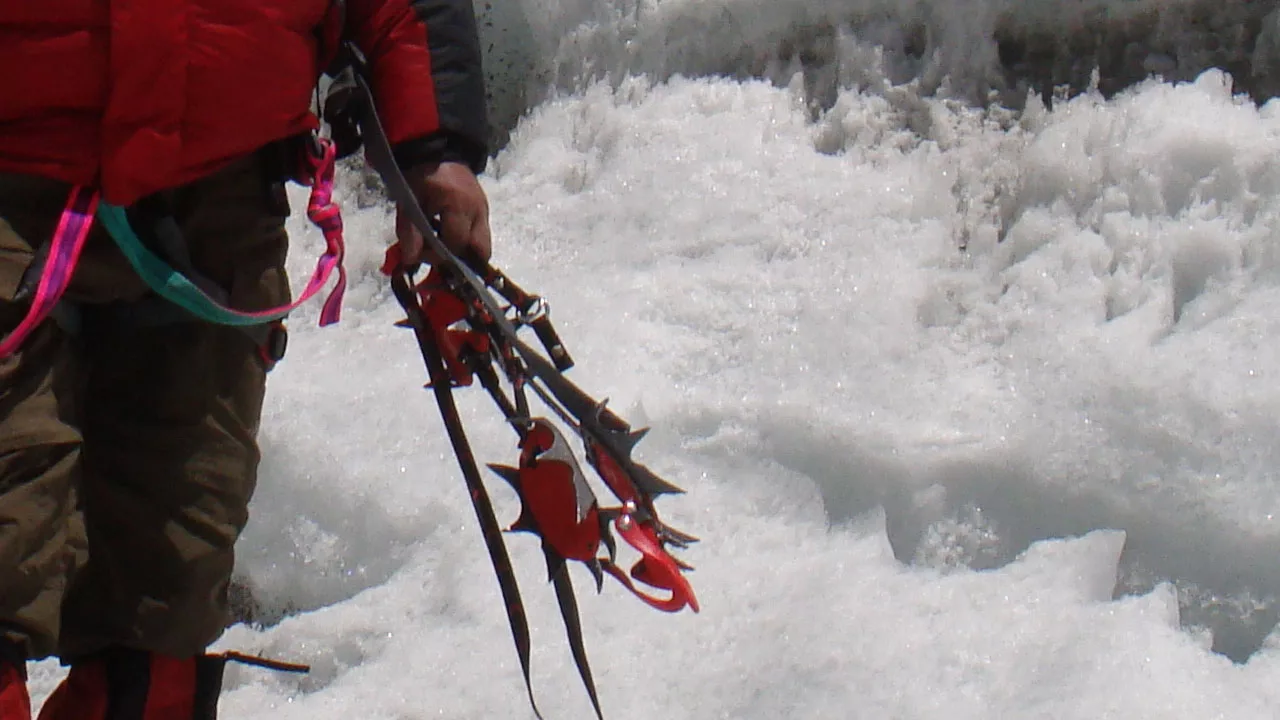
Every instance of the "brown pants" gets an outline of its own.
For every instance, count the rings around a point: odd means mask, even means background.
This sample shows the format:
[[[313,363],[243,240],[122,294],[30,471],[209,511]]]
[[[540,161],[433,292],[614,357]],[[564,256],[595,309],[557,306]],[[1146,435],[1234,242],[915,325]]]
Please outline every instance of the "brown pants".
[[[83,310],[80,324],[46,321],[15,355],[0,361],[0,637],[16,642],[34,659],[57,654],[67,661],[115,644],[182,657],[198,653],[219,636],[228,620],[227,594],[235,541],[245,525],[259,458],[256,440],[267,371],[253,340],[238,330],[192,321],[153,326],[120,320],[120,314],[101,310],[135,302],[148,291],[100,227],[94,227],[66,299]],[[290,295],[285,271],[287,202],[256,156],[168,194],[197,270],[227,290],[234,308],[260,309],[285,303]],[[58,183],[24,176],[0,175],[0,336],[11,331],[25,314],[27,306],[12,300],[35,247],[50,239],[71,188]]]

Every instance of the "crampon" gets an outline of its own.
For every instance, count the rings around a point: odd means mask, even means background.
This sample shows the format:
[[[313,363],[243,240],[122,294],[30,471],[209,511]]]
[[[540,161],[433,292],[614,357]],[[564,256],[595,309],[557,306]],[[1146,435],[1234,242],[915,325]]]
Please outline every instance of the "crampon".
[[[489,393],[518,438],[519,458],[515,466],[489,464],[489,468],[509,484],[520,500],[521,512],[508,531],[531,533],[540,540],[577,666],[598,717],[603,717],[585,651],[575,596],[567,566],[573,560],[588,568],[600,592],[607,574],[648,605],[666,612],[700,609],[694,592],[683,572],[693,569],[672,555],[667,548],[684,548],[697,539],[661,522],[653,502],[661,494],[683,492],[631,458],[632,449],[647,430],[634,430],[602,402],[594,400],[562,375],[573,363],[551,325],[543,299],[525,293],[496,269],[486,266],[477,277],[507,301],[502,308],[460,274],[450,279],[447,265],[438,264],[417,284],[400,268],[393,248],[383,269],[391,278],[394,294],[408,315],[401,324],[414,330],[458,461],[461,466],[504,597],[531,704],[539,716],[529,677],[529,633],[520,596],[499,527],[452,397],[452,389],[479,384]],[[583,457],[616,499],[616,504],[601,505],[560,426],[566,426],[582,443]],[[619,566],[616,534],[641,557],[627,571]],[[546,349],[545,357],[517,337],[518,329],[530,327]],[[533,415],[526,390],[532,390],[556,419]]]
[[[516,434],[519,454],[516,466],[489,465],[516,493],[523,509],[508,531],[532,533],[540,542],[576,664],[598,718],[604,718],[584,648],[578,608],[568,569],[571,560],[587,567],[601,592],[607,574],[648,605],[669,613],[700,606],[684,573],[692,568],[674,557],[668,549],[686,547],[697,540],[661,521],[653,503],[660,494],[683,492],[632,458],[632,450],[647,430],[636,429],[563,376],[574,363],[551,324],[545,300],[524,291],[490,264],[462,262],[444,246],[397,166],[371,102],[364,77],[356,75],[359,123],[368,160],[384,179],[388,193],[420,231],[434,261],[424,279],[415,279],[418,269],[404,267],[393,247],[383,268],[407,317],[399,324],[413,329],[447,430],[474,507],[499,582],[533,712],[540,717],[530,679],[530,633],[523,605],[500,528],[453,399],[453,390],[479,384],[488,392]],[[608,505],[599,502],[560,425],[581,441],[583,457],[617,501]],[[619,565],[617,536],[640,557],[626,571]],[[530,389],[551,412],[552,418],[534,415],[528,402]],[[544,353],[523,342],[519,332],[532,329]]]

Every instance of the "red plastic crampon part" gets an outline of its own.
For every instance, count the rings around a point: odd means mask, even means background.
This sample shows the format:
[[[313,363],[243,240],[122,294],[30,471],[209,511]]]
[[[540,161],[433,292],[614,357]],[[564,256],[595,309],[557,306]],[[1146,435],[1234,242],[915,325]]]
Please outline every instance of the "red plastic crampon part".
[[[589,563],[595,560],[601,540],[601,524],[598,504],[576,460],[563,437],[546,419],[537,418],[522,439],[518,483],[513,483],[522,501],[522,513],[514,528],[533,530],[557,553],[565,558]],[[509,479],[510,469],[495,469]]]
[[[640,504],[641,498],[639,492],[625,471],[604,448],[594,441],[587,442],[589,460],[605,483],[622,503]]]
[[[699,605],[691,585],[680,571],[686,567],[664,550],[656,529],[650,519],[657,521],[651,498],[639,490],[635,483],[608,451],[597,443],[588,442],[588,457],[602,479],[623,504],[614,521],[614,526],[625,541],[643,556],[632,568],[629,575],[610,560],[601,560],[602,568],[620,582],[636,596],[654,608],[668,612],[676,612],[688,606],[695,612],[699,612]],[[670,596],[664,599],[642,591],[635,582],[670,592]],[[636,518],[637,509],[643,519]]]
[[[456,295],[442,286],[430,286],[431,275],[418,289],[425,314],[435,335],[452,380],[456,386],[464,387],[472,384],[474,373],[461,359],[464,352],[468,351],[483,355],[489,353],[490,341],[488,335],[480,331],[455,329],[450,326],[468,317],[467,306]]]
[[[456,329],[451,327],[469,317],[468,306],[444,284],[437,270],[433,268],[424,280],[416,286],[422,308],[436,340],[454,385],[461,387],[471,386],[475,374],[461,358],[465,352],[488,354],[491,340],[488,335],[482,331]],[[380,272],[390,276],[402,263],[398,245],[388,248]]]
[[[677,612],[687,606],[697,613],[700,608],[693,590],[687,579],[682,575],[680,563],[663,549],[655,531],[651,526],[636,521],[631,515],[623,513],[617,517],[614,524],[622,538],[642,555],[642,559],[633,565],[629,576],[612,562],[602,562],[603,569],[618,580],[636,596],[654,608],[667,612]],[[670,596],[665,599],[645,592],[636,586],[635,582],[669,592]]]

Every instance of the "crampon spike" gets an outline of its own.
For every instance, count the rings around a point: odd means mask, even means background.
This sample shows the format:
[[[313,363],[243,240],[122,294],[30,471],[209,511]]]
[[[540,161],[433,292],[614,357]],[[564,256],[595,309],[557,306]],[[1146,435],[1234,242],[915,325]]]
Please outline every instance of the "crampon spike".
[[[650,431],[650,428],[645,427],[627,433],[620,441],[629,453]]]

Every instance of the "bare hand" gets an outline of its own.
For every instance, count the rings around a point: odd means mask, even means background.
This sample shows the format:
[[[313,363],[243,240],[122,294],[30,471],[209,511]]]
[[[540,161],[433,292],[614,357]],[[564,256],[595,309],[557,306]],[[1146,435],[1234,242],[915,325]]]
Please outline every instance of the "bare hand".
[[[488,262],[492,252],[487,196],[472,170],[462,163],[444,162],[437,166],[424,166],[410,171],[406,176],[427,217],[439,215],[441,239],[448,249],[461,259],[472,259]],[[409,266],[434,259],[424,249],[424,238],[401,207],[397,209],[396,230],[402,265]]]

